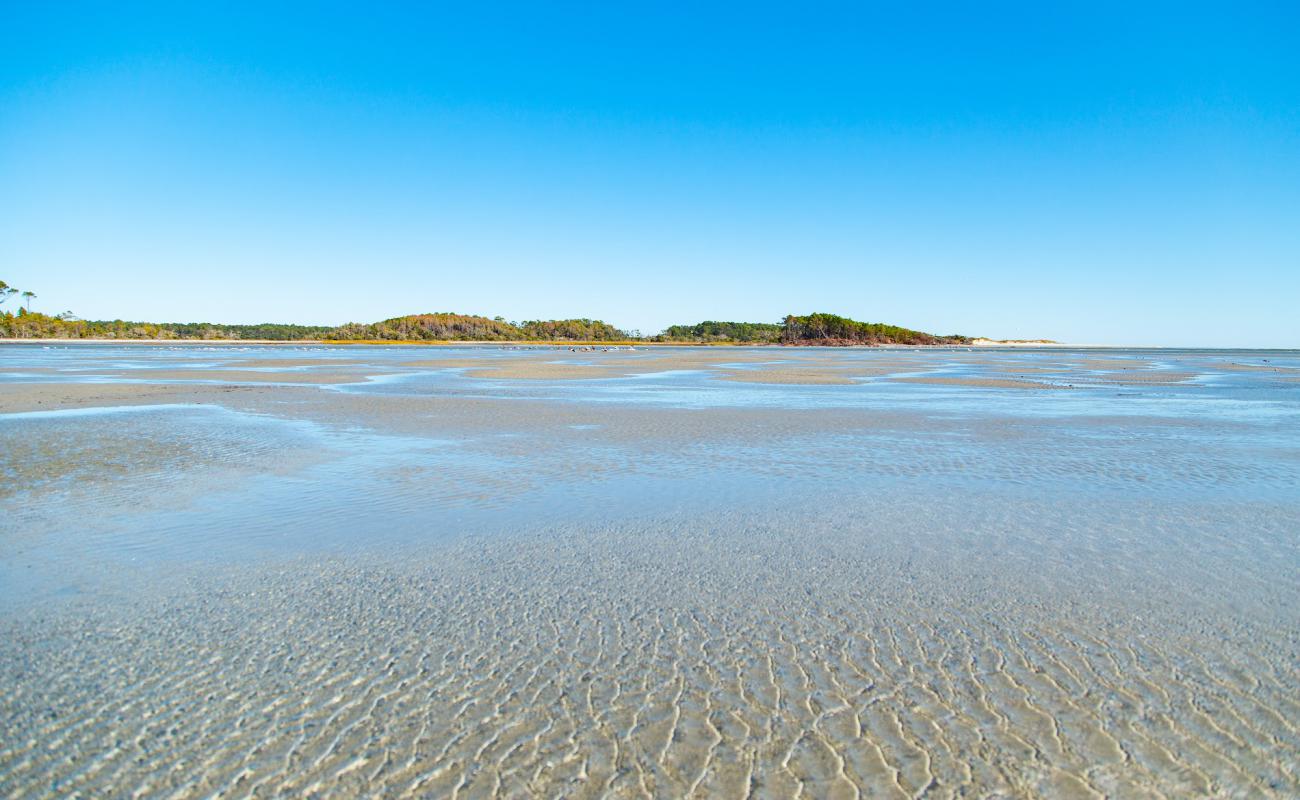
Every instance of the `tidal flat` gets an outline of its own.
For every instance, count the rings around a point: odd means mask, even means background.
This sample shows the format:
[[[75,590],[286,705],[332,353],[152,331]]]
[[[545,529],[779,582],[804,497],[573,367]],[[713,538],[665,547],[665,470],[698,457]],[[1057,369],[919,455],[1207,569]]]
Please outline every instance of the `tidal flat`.
[[[1300,792],[1300,356],[1296,351],[726,348],[606,350],[406,347],[10,345],[0,355],[0,796],[331,797],[1296,797]]]

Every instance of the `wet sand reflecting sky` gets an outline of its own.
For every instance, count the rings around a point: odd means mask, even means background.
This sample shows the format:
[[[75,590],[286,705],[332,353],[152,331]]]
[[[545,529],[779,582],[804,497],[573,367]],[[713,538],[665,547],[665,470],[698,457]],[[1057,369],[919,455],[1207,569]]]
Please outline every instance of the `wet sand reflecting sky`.
[[[688,349],[582,353],[465,348],[145,347],[0,347],[0,496],[5,504],[0,567],[0,793],[19,797],[154,796],[755,796],[1292,797],[1300,790],[1300,355],[1293,352]]]

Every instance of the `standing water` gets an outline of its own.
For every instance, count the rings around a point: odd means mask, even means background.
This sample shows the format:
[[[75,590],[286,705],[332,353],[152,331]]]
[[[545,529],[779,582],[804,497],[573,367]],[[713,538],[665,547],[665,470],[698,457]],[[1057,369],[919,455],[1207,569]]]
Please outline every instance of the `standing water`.
[[[1300,353],[1232,351],[698,348],[572,352],[564,348],[0,346],[0,794],[17,797],[225,795],[232,796],[808,796],[1295,797],[1300,788]]]

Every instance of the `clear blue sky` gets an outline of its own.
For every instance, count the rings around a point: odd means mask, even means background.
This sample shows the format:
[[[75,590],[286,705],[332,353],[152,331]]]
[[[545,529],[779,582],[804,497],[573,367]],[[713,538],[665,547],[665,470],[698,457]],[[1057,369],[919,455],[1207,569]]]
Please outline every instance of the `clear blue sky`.
[[[532,3],[525,5],[0,2],[0,279],[38,293],[35,309],[93,318],[340,323],[425,311],[462,311],[517,319],[592,316],[645,332],[703,319],[772,320],[817,309],[945,333],[1166,345],[1300,346],[1300,7],[1295,3],[733,4]]]

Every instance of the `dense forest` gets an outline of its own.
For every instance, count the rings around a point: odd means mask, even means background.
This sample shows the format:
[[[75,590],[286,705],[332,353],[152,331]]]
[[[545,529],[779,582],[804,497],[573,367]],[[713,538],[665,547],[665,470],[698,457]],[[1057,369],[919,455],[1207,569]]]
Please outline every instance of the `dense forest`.
[[[0,338],[248,340],[298,341],[307,340],[344,341],[481,341],[600,342],[625,341],[639,338],[599,320],[581,319],[509,322],[503,318],[451,313],[432,313],[401,316],[370,324],[350,323],[337,327],[266,323],[251,325],[203,323],[159,323],[80,320],[69,312],[52,316],[29,310],[34,292],[20,292],[0,280],[0,306],[17,294],[26,303],[13,312],[0,308]],[[815,313],[804,316],[787,316],[781,323],[760,323],[707,321],[692,325],[675,325],[644,341],[672,343],[714,343],[803,345],[966,344],[971,338],[958,335],[940,336],[888,324],[861,322],[832,314]]]

